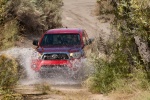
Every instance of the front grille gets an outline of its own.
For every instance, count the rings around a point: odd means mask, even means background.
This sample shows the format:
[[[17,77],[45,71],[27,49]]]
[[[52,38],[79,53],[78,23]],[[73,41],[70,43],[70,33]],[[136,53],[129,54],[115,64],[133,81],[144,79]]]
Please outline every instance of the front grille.
[[[45,71],[48,70],[46,71],[53,70],[63,70],[61,69],[66,70],[67,68],[67,66],[65,65],[44,65],[42,66],[41,67],[41,71]]]
[[[43,65],[40,67],[49,68],[53,68],[56,67],[54,68],[62,67],[66,67],[68,65]]]
[[[64,53],[55,53],[51,54],[44,54],[42,58],[44,60],[64,60],[69,59],[68,55]]]

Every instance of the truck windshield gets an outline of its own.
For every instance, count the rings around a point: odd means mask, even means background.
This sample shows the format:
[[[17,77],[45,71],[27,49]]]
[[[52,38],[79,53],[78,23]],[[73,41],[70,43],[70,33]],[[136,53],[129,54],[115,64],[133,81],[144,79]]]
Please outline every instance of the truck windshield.
[[[71,46],[76,45],[80,45],[80,35],[78,34],[45,34],[41,42],[41,46],[54,46],[61,45],[59,46],[66,45],[70,45]]]

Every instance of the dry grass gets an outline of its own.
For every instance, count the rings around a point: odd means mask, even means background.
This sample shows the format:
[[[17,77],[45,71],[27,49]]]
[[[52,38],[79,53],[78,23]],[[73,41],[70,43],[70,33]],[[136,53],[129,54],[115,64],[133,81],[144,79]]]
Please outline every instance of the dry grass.
[[[14,8],[13,10],[15,11],[13,15],[16,15],[17,17],[17,19],[21,27],[20,28],[21,32],[26,34],[27,33],[34,34],[32,33],[39,34],[40,34],[44,32],[44,31],[52,28],[61,27],[61,18],[60,7],[61,0],[50,0],[52,1],[46,0],[39,0],[41,1],[35,0],[21,0],[19,5]],[[14,6],[16,5],[12,4],[10,5]],[[16,12],[15,10],[16,8]]]
[[[97,0],[97,4],[96,9],[97,7],[96,13],[97,15],[102,14],[109,14],[113,11],[113,7],[110,5],[111,1],[112,0]]]
[[[32,98],[36,99],[41,98],[46,98],[44,99],[48,98],[46,99],[51,98],[55,97],[53,98],[57,99],[58,99],[58,98],[62,100],[89,100],[89,98],[90,96],[88,95],[92,95],[88,92],[83,90],[79,90],[75,91],[77,90],[73,91],[69,90],[66,89],[65,91],[61,90],[57,89],[59,90],[55,89],[52,89],[50,85],[51,84],[44,83],[36,85],[35,84],[35,88],[36,90],[41,92],[42,93],[38,96],[34,95],[32,95],[26,98],[30,99]]]
[[[65,94],[65,96],[63,100],[89,100],[89,95],[85,92],[82,91],[78,92],[72,92]]]
[[[17,36],[18,32],[18,28],[17,21],[16,20],[12,20],[8,22],[7,22],[3,28],[4,29],[0,30],[0,33],[2,37],[0,39],[0,50],[6,49],[15,45],[15,41],[19,38]]]
[[[0,0],[0,51],[14,46],[18,36],[21,34],[23,36],[25,36],[29,34],[41,34],[47,30],[52,28],[61,27],[61,13],[60,9],[62,5],[62,0],[14,0]]]
[[[43,95],[44,94],[50,94],[48,93],[52,92],[50,84],[44,83],[36,85],[35,84],[35,88],[37,91],[41,91]]]
[[[136,92],[131,94],[125,93],[116,92],[111,94],[110,93],[110,97],[113,99],[111,100],[150,100],[150,91],[138,91]]]
[[[15,93],[12,91],[14,86],[15,86],[18,80],[18,64],[16,60],[11,58],[10,56],[2,55],[0,55],[0,72],[1,70],[0,75],[0,100],[23,100],[23,96],[20,94]]]
[[[18,80],[18,75],[17,77],[18,73],[17,74],[18,70],[18,64],[15,59],[12,59],[11,57],[4,55],[0,55],[0,72],[1,70],[0,75],[0,89],[5,90],[11,89],[16,83]]]

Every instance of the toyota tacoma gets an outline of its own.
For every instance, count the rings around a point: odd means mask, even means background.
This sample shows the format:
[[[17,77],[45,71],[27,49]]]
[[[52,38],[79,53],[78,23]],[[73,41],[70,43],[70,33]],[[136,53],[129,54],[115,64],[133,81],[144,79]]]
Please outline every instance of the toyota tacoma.
[[[39,54],[39,58],[33,61],[31,66],[33,70],[34,70],[37,72],[49,71],[51,69],[67,69],[67,70],[76,72],[78,69],[78,65],[77,65],[73,63],[74,61],[79,62],[80,62],[82,58],[85,58],[84,47],[92,43],[92,39],[89,39],[87,34],[85,30],[77,28],[60,28],[56,29],[52,29],[45,32],[39,41],[37,40],[33,40],[33,45],[37,46],[36,49],[36,50]]]

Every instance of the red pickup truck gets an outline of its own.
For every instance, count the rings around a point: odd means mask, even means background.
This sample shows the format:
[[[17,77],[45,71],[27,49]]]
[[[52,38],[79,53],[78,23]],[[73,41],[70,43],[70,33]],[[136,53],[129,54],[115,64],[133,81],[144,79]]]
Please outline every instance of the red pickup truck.
[[[49,69],[61,69],[61,68],[74,71],[77,71],[77,67],[76,64],[71,63],[76,60],[77,61],[78,61],[82,60],[80,59],[85,57],[84,48],[85,46],[90,44],[92,43],[92,39],[89,39],[87,34],[85,30],[77,28],[59,28],[57,29],[52,29],[45,32],[39,41],[38,40],[34,40],[33,43],[33,45],[37,46],[36,50],[39,52],[39,59],[34,60],[31,66],[33,70],[37,71],[38,72],[49,71]]]

